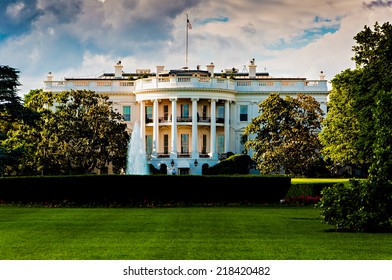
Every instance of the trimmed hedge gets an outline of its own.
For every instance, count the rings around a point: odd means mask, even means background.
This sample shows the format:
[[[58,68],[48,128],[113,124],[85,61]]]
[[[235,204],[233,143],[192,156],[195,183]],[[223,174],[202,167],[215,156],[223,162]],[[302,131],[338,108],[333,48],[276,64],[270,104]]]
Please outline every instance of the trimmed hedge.
[[[32,204],[55,204],[60,205],[65,203],[69,205],[95,205],[99,206],[116,205],[120,206],[167,205],[218,204],[247,203],[254,204],[277,203],[285,196],[290,187],[291,179],[285,176],[240,175],[226,176],[200,176],[184,175],[178,176],[156,175],[87,175],[85,176],[19,177],[0,178],[0,202],[5,203]]]
[[[292,184],[286,195],[286,197],[307,196],[321,196],[321,191],[325,188],[335,185],[336,183],[332,182],[330,183],[306,183]]]

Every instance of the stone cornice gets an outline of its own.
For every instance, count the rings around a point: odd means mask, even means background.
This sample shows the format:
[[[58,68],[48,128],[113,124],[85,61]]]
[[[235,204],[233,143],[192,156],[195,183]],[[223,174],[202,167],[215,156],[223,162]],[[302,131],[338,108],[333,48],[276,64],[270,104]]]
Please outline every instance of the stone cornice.
[[[182,88],[160,88],[141,90],[136,90],[132,93],[136,94],[148,94],[152,93],[156,94],[170,92],[209,92],[222,93],[237,94],[238,92],[239,91],[225,89],[217,88],[193,88],[184,87]]]

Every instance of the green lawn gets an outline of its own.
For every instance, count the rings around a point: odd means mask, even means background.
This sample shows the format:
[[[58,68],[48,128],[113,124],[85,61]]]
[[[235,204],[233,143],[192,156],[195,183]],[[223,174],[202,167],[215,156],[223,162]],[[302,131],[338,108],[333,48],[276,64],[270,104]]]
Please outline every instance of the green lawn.
[[[292,178],[291,181],[292,184],[298,184],[315,183],[345,183],[349,182],[349,179],[347,178]]]
[[[0,210],[0,251],[2,260],[48,260],[52,259],[71,260],[247,260],[325,260],[329,259],[338,260],[377,260],[392,259],[392,233],[359,233],[335,232],[330,226],[323,224],[319,218],[320,211],[312,207],[294,207],[274,206],[252,207],[194,207],[160,208],[43,208],[11,207],[3,206]]]

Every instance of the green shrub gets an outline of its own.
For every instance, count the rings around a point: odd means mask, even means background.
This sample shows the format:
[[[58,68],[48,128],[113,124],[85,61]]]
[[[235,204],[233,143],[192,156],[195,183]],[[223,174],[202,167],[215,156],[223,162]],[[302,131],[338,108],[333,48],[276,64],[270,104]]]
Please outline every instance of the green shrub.
[[[249,155],[237,154],[232,154],[231,156],[217,164],[207,169],[203,175],[215,175],[242,174],[249,174],[249,171],[250,167],[254,165],[254,162]]]
[[[391,194],[390,192],[391,186],[374,186],[371,182],[363,180],[351,180],[349,184],[338,183],[331,187],[327,187],[321,191],[322,196],[317,206],[321,209],[321,217],[326,224],[334,225],[337,230],[363,231],[374,231],[391,227],[392,216],[391,213]]]
[[[292,183],[288,192],[285,197],[305,196],[321,196],[321,190],[327,187],[332,186],[336,183],[304,183],[294,184]]]
[[[333,185],[333,183],[308,183],[304,184],[291,184],[291,185],[286,195],[282,201],[281,199],[281,204],[291,205],[295,205],[299,206],[304,205],[313,205],[318,203],[321,197],[321,190],[326,187]]]
[[[158,175],[92,175],[70,176],[45,176],[23,177],[8,177],[0,178],[0,203],[10,204],[15,203],[23,205],[70,205],[77,206],[89,205],[94,208],[99,205],[107,207],[115,205],[124,207],[145,206],[204,205],[268,204],[277,203],[287,192],[290,186],[291,179],[285,176],[239,175],[224,175],[204,176],[194,175],[170,176]]]

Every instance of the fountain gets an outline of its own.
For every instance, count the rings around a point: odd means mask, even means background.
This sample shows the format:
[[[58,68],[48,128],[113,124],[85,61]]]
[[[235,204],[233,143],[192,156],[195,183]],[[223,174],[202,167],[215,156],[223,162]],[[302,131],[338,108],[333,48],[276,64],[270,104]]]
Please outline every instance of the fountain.
[[[149,174],[145,151],[143,150],[140,133],[140,128],[137,122],[135,122],[133,130],[131,136],[128,143],[127,153],[126,172],[127,175],[147,175]]]

